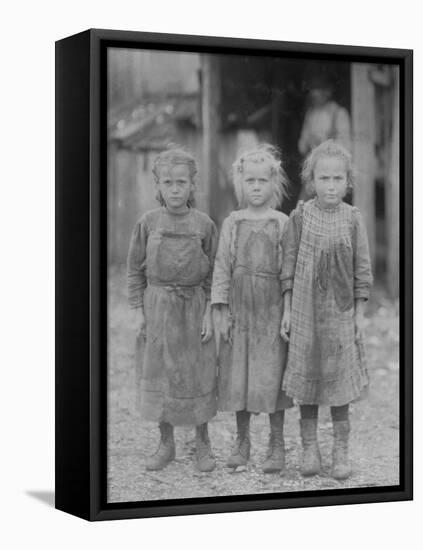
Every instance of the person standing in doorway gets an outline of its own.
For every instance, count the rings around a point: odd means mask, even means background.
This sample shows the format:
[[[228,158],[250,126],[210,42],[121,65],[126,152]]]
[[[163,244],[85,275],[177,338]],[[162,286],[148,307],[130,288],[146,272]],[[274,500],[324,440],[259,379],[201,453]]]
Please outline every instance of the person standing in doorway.
[[[304,158],[316,147],[328,139],[332,139],[344,147],[347,151],[351,152],[351,129],[350,116],[347,110],[336,102],[332,97],[333,89],[329,79],[323,75],[312,77],[309,88],[309,105],[306,111],[298,144],[298,150]],[[312,197],[307,193],[306,187],[302,186],[300,197],[301,200],[307,200]]]

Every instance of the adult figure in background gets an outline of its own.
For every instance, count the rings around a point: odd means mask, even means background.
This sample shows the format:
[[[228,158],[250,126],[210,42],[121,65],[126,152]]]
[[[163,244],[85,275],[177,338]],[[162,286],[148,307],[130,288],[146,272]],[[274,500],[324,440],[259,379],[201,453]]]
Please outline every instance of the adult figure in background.
[[[302,156],[306,157],[313,148],[330,138],[341,144],[346,149],[351,153],[351,126],[349,112],[332,99],[333,90],[331,83],[324,75],[312,77],[309,88],[309,105],[305,114],[304,120],[298,144],[298,149]],[[311,199],[303,185],[299,199],[304,200]]]

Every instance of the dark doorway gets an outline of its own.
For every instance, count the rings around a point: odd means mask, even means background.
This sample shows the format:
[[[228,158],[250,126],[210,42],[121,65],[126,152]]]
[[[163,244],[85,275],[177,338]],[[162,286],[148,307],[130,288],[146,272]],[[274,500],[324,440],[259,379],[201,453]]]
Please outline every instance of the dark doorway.
[[[340,105],[350,111],[351,92],[350,85],[350,63],[322,60],[306,62],[298,59],[245,56],[222,56],[221,61],[222,87],[222,128],[239,127],[255,128],[263,142],[268,141],[281,149],[284,166],[291,184],[289,199],[284,202],[282,210],[288,214],[296,205],[301,188],[300,175],[302,157],[298,150],[298,141],[308,103],[310,83],[317,75],[324,75],[331,86],[333,99]]]

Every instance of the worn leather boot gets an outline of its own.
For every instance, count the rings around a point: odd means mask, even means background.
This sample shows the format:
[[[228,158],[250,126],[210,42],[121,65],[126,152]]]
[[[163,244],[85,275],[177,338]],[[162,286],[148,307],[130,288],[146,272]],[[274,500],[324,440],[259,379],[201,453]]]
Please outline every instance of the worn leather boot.
[[[155,454],[148,458],[146,462],[146,470],[161,470],[170,462],[175,459],[175,446],[173,432],[173,426],[166,422],[161,422],[159,425],[161,436],[160,444]]]
[[[239,411],[236,413],[237,429],[237,438],[232,452],[227,461],[227,466],[231,468],[235,468],[239,466],[245,466],[250,458],[250,440],[249,433],[250,413],[246,411]]]
[[[196,452],[195,450],[196,465],[199,471],[204,472],[209,472],[213,471],[216,465],[215,459],[212,453],[211,448],[210,442],[208,434],[208,427],[207,422],[196,427]]]
[[[348,455],[348,445],[350,429],[350,423],[348,419],[343,421],[333,421],[333,431],[334,439],[332,457],[332,477],[339,480],[347,479],[351,473],[351,466]]]
[[[302,476],[308,476],[320,474],[321,462],[320,452],[319,450],[317,438],[317,428],[318,418],[305,418],[300,420],[300,429],[302,441],[303,451],[301,470]]]
[[[285,453],[283,433],[284,417],[284,411],[277,411],[274,413],[269,414],[270,428],[269,446],[268,448],[267,457],[262,467],[264,473],[268,473],[279,472],[283,470],[285,466]]]

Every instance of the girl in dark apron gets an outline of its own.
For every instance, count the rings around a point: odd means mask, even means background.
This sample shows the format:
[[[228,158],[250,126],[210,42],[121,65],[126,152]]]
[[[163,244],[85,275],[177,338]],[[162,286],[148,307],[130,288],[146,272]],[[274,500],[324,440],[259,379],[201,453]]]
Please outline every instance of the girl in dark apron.
[[[162,206],[143,215],[134,228],[128,256],[128,286],[130,307],[135,309],[137,332],[137,363],[139,403],[142,418],[159,424],[161,438],[157,452],[147,460],[147,469],[160,470],[175,458],[174,426],[196,425],[196,465],[200,471],[212,471],[215,466],[208,435],[207,423],[216,413],[216,355],[213,337],[210,303],[211,276],[217,243],[217,230],[212,220],[205,214],[193,208],[194,179],[197,170],[195,159],[184,151],[171,150],[158,155],[153,169],[157,190],[157,197]]]

